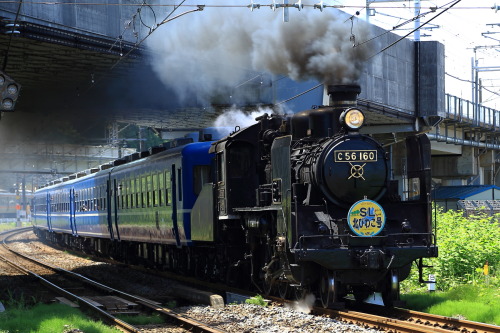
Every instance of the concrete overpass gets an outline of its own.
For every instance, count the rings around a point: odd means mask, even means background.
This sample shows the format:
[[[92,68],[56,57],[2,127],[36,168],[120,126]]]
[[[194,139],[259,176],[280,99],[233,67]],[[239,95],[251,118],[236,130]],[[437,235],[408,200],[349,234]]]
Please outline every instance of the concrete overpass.
[[[72,172],[118,155],[117,146],[109,146],[109,153],[95,157],[100,148],[92,142],[95,137],[103,138],[106,127],[116,123],[131,124],[154,128],[165,135],[208,126],[230,105],[229,100],[222,100],[213,105],[179,105],[164,97],[171,95],[154,74],[148,62],[148,52],[142,45],[141,40],[153,31],[158,20],[152,16],[147,4],[118,0],[106,0],[96,3],[59,5],[11,3],[0,3],[0,56],[2,70],[22,86],[21,94],[15,106],[15,112],[4,112],[0,125],[0,139],[4,147],[35,147],[36,154],[29,148],[19,148],[1,153],[0,177],[16,170],[10,177],[15,178],[34,169],[41,174],[47,170],[62,172]],[[370,125],[364,130],[388,144],[396,144],[410,131],[428,131],[433,143],[433,160],[434,174],[438,182],[466,184],[472,182],[497,183],[498,166],[496,155],[499,150],[498,111],[472,106],[470,102],[460,100],[445,94],[444,79],[444,45],[434,42],[413,42],[373,26],[373,34],[381,37],[368,46],[376,51],[394,43],[391,47],[368,60],[360,80],[361,88],[360,105],[366,112]],[[254,104],[263,103],[271,106],[289,99],[285,104],[294,111],[325,103],[323,93],[317,82],[295,83],[288,79],[271,77],[269,86],[242,85],[241,90],[255,90]],[[81,153],[67,153],[79,148],[63,149],[65,156],[60,156],[38,146],[38,142],[49,145],[79,144]],[[310,88],[308,94],[299,95]],[[174,4],[167,0],[164,5]]]

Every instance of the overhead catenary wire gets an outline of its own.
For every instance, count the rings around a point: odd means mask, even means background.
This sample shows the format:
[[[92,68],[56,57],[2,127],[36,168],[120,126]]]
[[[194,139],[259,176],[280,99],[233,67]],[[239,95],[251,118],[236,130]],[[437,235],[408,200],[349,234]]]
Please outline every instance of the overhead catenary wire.
[[[180,4],[175,7],[174,8],[162,21],[154,26],[147,35],[135,44],[133,46],[128,52],[117,60],[110,68],[110,70],[113,70],[122,60],[122,59],[126,58],[142,44],[154,31],[164,24],[182,16],[190,13],[198,11],[201,11],[205,8],[201,5],[200,5],[195,9],[187,11],[175,16],[176,17],[171,17],[171,15],[187,0],[183,0]]]
[[[301,96],[321,86],[323,84],[321,83],[301,93],[286,100],[280,102],[276,104],[276,105],[288,102],[289,101]],[[142,40],[137,44],[140,45],[151,33],[155,30],[153,30]],[[86,3],[71,3],[71,5],[83,5]],[[69,3],[58,3],[54,2],[53,4],[69,5],[67,4]],[[174,19],[180,16],[187,14],[188,13],[184,13],[182,14],[177,16],[171,19]],[[158,6],[156,5],[148,5],[148,7],[152,8]],[[223,6],[215,6],[207,5],[207,7],[225,7]],[[235,7],[233,8],[242,7],[246,7],[244,6],[226,6],[229,7]],[[182,5],[180,5],[175,8],[183,7],[187,7],[188,6]],[[93,3],[92,3],[88,3],[88,5],[97,5]],[[132,4],[119,4],[121,5],[125,5],[129,6]],[[116,5],[114,4],[101,4],[104,5]],[[476,7],[473,9],[477,9],[480,7]],[[2,1],[0,1],[0,3],[5,3]],[[23,1],[19,1],[20,4]],[[47,4],[52,4],[48,2],[47,2]],[[163,5],[157,5],[160,6],[165,6]],[[162,24],[167,22],[162,22]],[[460,8],[455,8],[458,9],[462,9]],[[154,26],[151,27],[155,28]]]
[[[231,5],[223,4],[217,5],[211,4],[199,5],[185,4],[185,0],[178,4],[147,4],[144,2],[141,7],[146,5],[154,11],[153,8],[157,6],[167,7],[168,6],[173,6],[174,8],[169,15],[170,15],[177,9],[181,7],[195,7],[194,11],[199,11],[206,7],[219,8],[248,8],[249,5]],[[160,25],[170,21],[171,20],[165,20],[156,26],[148,26],[150,30],[148,34],[141,40],[136,42],[136,43],[125,55],[119,54],[122,56],[111,68],[112,71],[122,60],[128,56],[142,44],[144,40],[148,38]],[[365,6],[333,5],[324,5],[325,7],[340,8],[357,8],[362,9],[367,7]],[[122,42],[123,31],[122,35],[117,38],[115,42],[110,48],[110,50],[118,44]],[[95,5],[95,3],[71,3],[74,5],[82,5],[86,4],[91,5]],[[305,7],[319,8],[315,5],[302,5]],[[61,2],[43,2],[41,3],[54,4],[58,4]],[[380,7],[383,8],[403,8],[399,6],[394,6],[392,7]],[[135,22],[135,14],[130,22],[131,24]],[[473,7],[476,8],[490,9],[492,7]],[[271,9],[272,4],[267,5],[259,5],[260,7],[269,6]],[[187,12],[172,19],[174,19],[188,13]],[[296,5],[289,4],[288,7],[293,7]],[[369,40],[372,40],[381,36],[379,35]],[[430,7],[434,12],[435,7]],[[360,45],[369,41],[364,42],[357,45]],[[140,14],[140,9],[138,9],[138,13]],[[133,5],[131,4],[122,4],[125,5]],[[108,4],[112,6],[116,4]],[[4,1],[0,1],[1,4]],[[60,4],[66,4],[65,2]],[[281,6],[285,5],[280,4]]]
[[[430,11],[417,15],[412,18],[405,21],[397,25],[393,26],[391,30],[387,30],[382,33],[367,40],[359,43],[355,45],[357,47],[379,38],[393,31],[397,30],[401,27],[409,23],[413,22],[422,17],[426,16],[427,14],[435,12],[438,8],[434,7],[429,7]],[[430,21],[427,22],[418,27],[418,29],[414,29],[409,33],[402,38],[397,41],[396,42],[396,43],[410,35],[412,33],[424,26],[424,25]],[[440,7],[441,8],[452,2],[450,2]],[[389,8],[387,7],[382,7],[385,8]],[[398,18],[400,17],[396,17],[394,18]],[[384,50],[380,51],[383,52]]]
[[[417,30],[428,24],[439,16],[448,11],[452,8],[457,9],[467,8],[470,9],[491,9],[491,7],[455,7],[461,0],[456,1],[451,1],[446,4],[439,7],[435,6],[429,6],[430,12],[424,13],[417,16],[422,17],[432,12],[436,12],[437,10],[444,9],[429,20],[422,24],[417,28],[412,30],[407,34],[395,42],[389,45],[380,51],[376,54],[372,56],[367,59],[368,60],[377,55],[383,52],[411,34]],[[302,93],[283,101],[276,104],[284,103],[289,101],[304,94],[321,85],[319,85]],[[356,46],[363,44],[380,37],[390,32],[391,31],[385,31],[385,32],[366,41],[356,44]],[[414,21],[417,17],[406,21],[400,24],[393,27],[393,31],[403,25]],[[483,86],[482,88],[486,91],[495,95],[500,96],[498,93]],[[463,81],[472,83],[472,81],[468,80],[461,80]],[[459,78],[449,74],[450,73],[445,73],[452,77]],[[388,8],[387,6],[382,8]],[[445,7],[449,5],[446,9]]]
[[[154,12],[154,7],[166,7],[170,6],[175,8],[169,13],[169,17],[177,9],[183,7],[195,7],[194,11],[202,10],[201,8],[209,7],[216,8],[248,8],[248,5],[236,5],[222,4],[218,5],[206,4],[201,7],[199,5],[185,4],[185,0],[178,4],[146,4],[146,2],[141,3],[141,7],[148,6]],[[190,11],[176,16],[170,19],[167,18],[157,25],[148,25],[143,22],[143,25],[149,28],[149,33],[144,38],[139,41],[124,55],[122,55],[110,69],[112,70],[124,59],[132,52],[136,49],[161,25],[192,11]],[[137,6],[137,4],[115,4],[79,2],[66,3],[54,1],[54,2],[47,1],[43,2],[38,2],[35,4],[50,4],[73,5],[108,5],[113,6],[117,5],[122,6]],[[365,6],[335,5],[325,5],[324,9],[328,7],[335,8],[354,8],[363,9],[367,7]],[[455,9],[491,9],[491,6],[476,6],[474,7],[455,7]],[[396,8],[400,9],[403,8],[408,9],[412,6],[385,6],[379,8]],[[111,47],[110,50],[123,40],[119,37]],[[0,1],[0,3],[13,3],[20,2],[22,1]],[[456,5],[461,0],[458,0],[449,7],[445,11]],[[304,5],[304,7],[319,8],[314,5]],[[414,18],[402,23],[403,24],[412,22],[416,19]],[[267,7],[271,8],[272,4],[260,5],[262,7]],[[431,12],[437,9],[433,6],[429,6]],[[394,43],[378,52],[382,52],[396,43]],[[36,3],[31,1],[25,1],[25,3]],[[293,7],[295,6],[289,3],[288,7]],[[403,38],[404,38],[416,30],[413,30]],[[431,20],[421,25],[419,28],[423,26]],[[356,45],[360,45],[369,41],[366,41]],[[434,19],[442,13],[442,12],[433,18]],[[131,25],[135,20],[131,20]],[[373,8],[378,8],[380,7],[374,6]],[[429,13],[419,15],[422,16]],[[423,9],[426,7],[420,7]]]
[[[28,5],[49,5],[78,6],[107,6],[111,7],[115,6],[122,7],[133,7],[137,6],[137,3],[118,3],[96,2],[73,2],[51,1],[36,1],[14,0],[0,0],[0,4],[18,4],[22,2]],[[208,8],[249,8],[250,5],[246,5],[222,4],[218,5],[210,4],[171,4],[158,3],[154,4],[146,4],[151,7],[191,7],[195,8],[201,6]],[[366,9],[366,6],[358,5],[327,5],[325,4],[323,8],[336,8],[355,9],[362,10]],[[370,6],[370,8],[377,9],[414,9],[415,7],[407,5],[403,6]],[[456,7],[455,9],[463,10],[484,9],[491,10],[492,6],[464,6],[462,7]],[[316,4],[302,4],[302,7],[320,9]],[[295,4],[280,4],[281,8],[285,7],[296,8]],[[418,8],[432,10],[435,6],[421,6]],[[274,4],[260,4],[259,7],[267,7],[271,8]]]
[[[286,103],[307,93],[318,88],[319,87],[323,86],[324,83],[322,82],[305,91],[294,96],[285,100],[278,102],[273,105],[277,106]]]
[[[475,84],[475,82],[467,79],[463,79],[456,76],[448,73],[449,72],[445,72],[445,76],[446,75],[457,80],[468,83],[473,84]],[[485,90],[492,94],[496,95],[500,97],[500,93],[493,91],[484,86],[481,86],[483,90]]]
[[[435,19],[453,7],[461,1],[462,0],[455,0],[451,5],[436,15],[432,18],[422,24],[418,27],[412,30],[408,33],[382,49],[373,55],[367,58],[367,60],[368,60],[374,57],[388,49],[398,43],[402,40],[410,35],[419,29]]]
[[[185,12],[173,18],[170,18],[170,16],[187,0],[183,0],[179,5],[175,6],[173,10],[168,14],[164,20],[151,29],[149,33],[132,47],[127,53],[125,56],[126,57],[132,52],[140,46],[152,33],[162,25],[174,19],[189,13],[203,10],[204,7],[199,7],[196,9]],[[121,58],[109,69],[113,69],[120,63],[122,58]]]

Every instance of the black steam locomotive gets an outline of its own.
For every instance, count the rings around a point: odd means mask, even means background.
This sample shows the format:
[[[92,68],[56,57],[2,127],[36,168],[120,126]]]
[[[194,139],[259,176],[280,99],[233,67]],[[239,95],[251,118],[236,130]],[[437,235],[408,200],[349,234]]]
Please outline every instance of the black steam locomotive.
[[[362,111],[355,105],[360,86],[329,86],[330,105],[288,116],[266,114],[256,119],[256,124],[236,131],[217,141],[198,142],[136,154],[86,174],[54,183],[37,191],[35,198],[35,231],[42,237],[95,253],[102,253],[135,263],[147,263],[157,267],[191,273],[199,277],[253,288],[265,294],[294,295],[299,298],[313,292],[325,307],[332,306],[348,294],[362,301],[372,292],[381,292],[386,306],[399,301],[399,283],[407,277],[415,261],[422,276],[422,258],[437,256],[430,211],[430,143],[426,135],[413,135],[406,139],[406,178],[392,179],[390,153],[371,137],[359,133],[365,119]],[[402,196],[400,187],[408,188],[407,194]]]
[[[370,137],[358,132],[364,121],[364,115],[356,106],[356,97],[360,90],[359,86],[329,86],[330,106],[298,113],[287,119],[277,116],[262,116],[258,123],[231,135],[213,145],[210,150],[216,154],[218,170],[215,186],[217,191],[215,216],[227,228],[242,229],[237,242],[245,241],[248,248],[245,258],[251,262],[251,275],[256,284],[261,282],[268,293],[275,287],[283,296],[290,286],[299,294],[308,291],[316,292],[324,306],[337,302],[348,293],[353,293],[357,300],[362,300],[375,290],[381,292],[387,305],[399,300],[399,283],[409,275],[411,263],[417,259],[436,256],[437,250],[432,232],[429,195],[431,182],[430,165],[430,142],[425,135],[408,137],[406,141],[408,181],[412,189],[408,201],[402,201],[398,191],[398,181],[390,178],[390,156],[379,143]],[[420,272],[423,265],[418,261]]]

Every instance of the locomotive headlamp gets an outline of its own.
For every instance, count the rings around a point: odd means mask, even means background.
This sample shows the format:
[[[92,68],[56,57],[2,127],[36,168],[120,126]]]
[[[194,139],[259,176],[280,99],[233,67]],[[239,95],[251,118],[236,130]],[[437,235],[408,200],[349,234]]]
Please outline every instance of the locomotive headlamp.
[[[363,125],[364,121],[364,115],[359,109],[351,108],[343,112],[340,117],[340,122],[349,129],[353,130],[357,130]]]

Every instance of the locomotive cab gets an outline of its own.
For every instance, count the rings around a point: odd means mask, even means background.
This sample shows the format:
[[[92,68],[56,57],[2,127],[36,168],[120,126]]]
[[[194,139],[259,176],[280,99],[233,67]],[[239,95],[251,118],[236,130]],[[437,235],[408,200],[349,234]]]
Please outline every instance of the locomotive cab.
[[[239,219],[240,215],[235,212],[235,208],[258,206],[256,193],[259,185],[266,182],[265,162],[260,157],[266,149],[265,140],[261,140],[262,132],[270,127],[274,128],[278,128],[281,123],[281,118],[269,118],[266,114],[260,122],[243,129],[236,128],[235,131],[225,138],[214,143],[210,149],[210,153],[216,153],[216,177],[218,218],[224,220]]]

